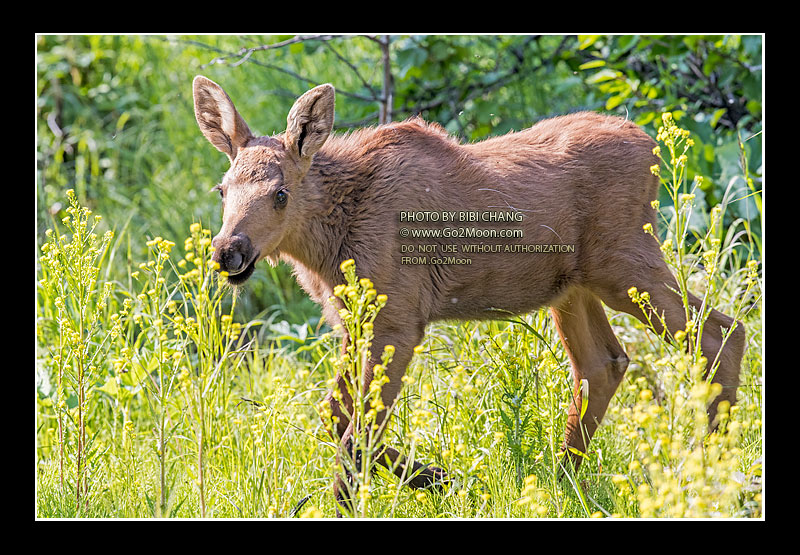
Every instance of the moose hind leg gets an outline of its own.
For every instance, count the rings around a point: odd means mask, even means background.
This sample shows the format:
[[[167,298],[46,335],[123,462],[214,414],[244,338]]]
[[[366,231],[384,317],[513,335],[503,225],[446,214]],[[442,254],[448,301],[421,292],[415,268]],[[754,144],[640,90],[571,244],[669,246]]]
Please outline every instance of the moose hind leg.
[[[564,298],[550,309],[562,342],[571,362],[574,385],[573,401],[570,405],[565,435],[564,449],[571,454],[572,462],[577,466],[581,460],[572,450],[585,453],[590,440],[600,423],[612,398],[623,378],[628,365],[628,358],[613,332],[600,302],[592,293],[585,289],[575,288]],[[585,411],[581,419],[581,413],[585,404]]]
[[[663,333],[662,318],[672,337],[678,332],[686,329],[687,317],[681,296],[677,292],[680,288],[665,263],[659,259],[651,266],[640,265],[625,273],[630,276],[629,282],[618,288],[600,294],[604,302],[613,309],[629,313],[645,323],[652,323],[656,333]],[[711,403],[708,409],[709,424],[713,429],[718,405],[722,400],[734,405],[739,383],[740,366],[746,344],[745,325],[712,308],[704,324],[701,339],[702,355],[708,360],[707,373],[716,362],[716,368],[712,382],[722,385],[722,391]],[[643,310],[631,300],[627,290],[634,285],[639,293],[647,292],[654,310],[648,309]],[[689,293],[688,302],[694,311],[701,310],[702,300]]]

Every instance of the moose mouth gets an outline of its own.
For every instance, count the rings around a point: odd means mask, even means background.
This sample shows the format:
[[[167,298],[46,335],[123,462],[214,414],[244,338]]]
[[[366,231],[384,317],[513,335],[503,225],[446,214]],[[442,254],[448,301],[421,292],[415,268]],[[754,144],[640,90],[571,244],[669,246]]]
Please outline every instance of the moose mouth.
[[[256,253],[253,257],[248,265],[242,270],[234,274],[230,273],[228,275],[228,282],[233,285],[240,285],[247,281],[254,272],[256,263],[259,259],[260,253]]]

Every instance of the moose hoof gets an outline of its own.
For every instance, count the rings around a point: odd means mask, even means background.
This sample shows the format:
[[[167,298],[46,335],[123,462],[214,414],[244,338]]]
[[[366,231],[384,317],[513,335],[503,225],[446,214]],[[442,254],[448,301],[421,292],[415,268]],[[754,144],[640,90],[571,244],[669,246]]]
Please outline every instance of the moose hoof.
[[[412,477],[408,484],[411,487],[415,489],[425,489],[442,490],[445,484],[449,483],[449,477],[446,471],[440,468],[431,466],[426,466]]]

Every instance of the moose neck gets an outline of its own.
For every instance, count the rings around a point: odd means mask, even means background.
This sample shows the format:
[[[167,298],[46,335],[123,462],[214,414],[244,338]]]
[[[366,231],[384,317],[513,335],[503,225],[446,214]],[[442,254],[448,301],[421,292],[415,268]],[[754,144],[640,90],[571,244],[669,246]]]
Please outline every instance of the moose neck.
[[[343,155],[336,149],[329,151],[324,148],[315,157],[304,180],[304,197],[306,217],[297,219],[296,226],[280,248],[283,258],[294,267],[303,286],[313,296],[330,294],[322,290],[312,292],[309,288],[318,289],[325,283],[325,289],[343,281],[339,266],[342,261],[352,256],[348,243],[348,235],[351,227],[349,217],[353,212],[352,207],[368,185],[370,172],[362,163],[350,156]],[[310,278],[314,280],[315,284],[302,283]]]

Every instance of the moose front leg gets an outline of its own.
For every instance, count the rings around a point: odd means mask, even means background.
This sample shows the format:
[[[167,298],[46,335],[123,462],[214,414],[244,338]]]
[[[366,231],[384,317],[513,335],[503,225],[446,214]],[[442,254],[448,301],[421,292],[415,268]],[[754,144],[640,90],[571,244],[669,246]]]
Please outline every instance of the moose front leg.
[[[353,398],[358,396],[347,392],[347,377],[337,377],[337,387],[349,394],[340,396],[346,407],[332,399],[333,414],[338,416],[337,432],[341,434],[337,456],[337,472],[334,482],[334,491],[338,504],[350,512],[354,511],[352,500],[356,493],[356,486],[365,478],[367,470],[373,461],[381,464],[403,479],[413,488],[427,487],[441,482],[445,476],[444,471],[415,462],[409,469],[406,459],[396,449],[382,444],[382,436],[387,419],[400,393],[403,375],[413,355],[413,348],[421,341],[425,325],[409,326],[399,330],[380,325],[380,317],[375,323],[376,336],[370,348],[371,356],[363,368],[360,384],[361,403],[354,403]],[[392,359],[385,369],[376,369],[376,365],[381,363],[381,357],[387,345],[394,347]],[[352,417],[347,418],[343,409]]]

